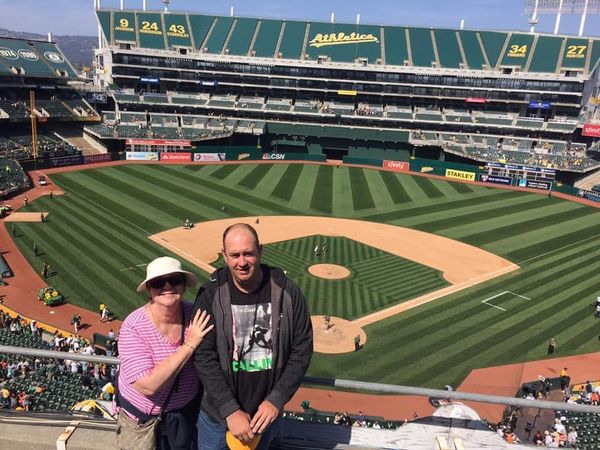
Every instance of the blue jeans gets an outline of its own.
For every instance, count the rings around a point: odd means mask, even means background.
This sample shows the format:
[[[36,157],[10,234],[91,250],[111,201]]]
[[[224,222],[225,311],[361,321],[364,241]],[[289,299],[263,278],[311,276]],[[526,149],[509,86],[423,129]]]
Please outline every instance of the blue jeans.
[[[197,424],[198,434],[198,450],[228,450],[225,436],[226,432],[226,428],[218,423],[212,420],[204,411],[200,411]],[[278,433],[281,422],[281,415],[267,429],[263,434],[259,444],[255,450],[268,450],[271,442]]]

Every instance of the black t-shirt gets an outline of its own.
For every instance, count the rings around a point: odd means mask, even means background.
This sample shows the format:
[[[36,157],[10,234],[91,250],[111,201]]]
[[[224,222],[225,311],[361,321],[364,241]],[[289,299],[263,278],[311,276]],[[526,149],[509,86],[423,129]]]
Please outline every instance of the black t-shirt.
[[[268,393],[268,385],[272,367],[272,343],[271,334],[272,330],[269,273],[269,269],[263,266],[263,280],[257,289],[250,293],[243,293],[235,286],[230,276],[228,281],[231,293],[231,299],[233,320],[234,354],[232,365],[234,384],[234,394],[240,404],[242,410],[253,416]]]

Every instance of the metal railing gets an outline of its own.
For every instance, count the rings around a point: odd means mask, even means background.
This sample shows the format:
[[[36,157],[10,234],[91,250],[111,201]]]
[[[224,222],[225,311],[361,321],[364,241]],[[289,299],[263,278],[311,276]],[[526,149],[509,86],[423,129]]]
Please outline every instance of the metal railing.
[[[521,398],[499,396],[419,387],[356,381],[350,380],[313,377],[308,376],[304,378],[303,385],[315,385],[345,389],[358,390],[382,394],[409,395],[485,403],[498,404],[530,408],[534,408],[600,414],[600,407],[588,405],[542,400],[532,400]],[[118,365],[120,361],[118,357],[112,357],[53,351],[0,345],[0,353],[14,354],[55,359],[66,359],[80,361],[86,361],[98,364]]]

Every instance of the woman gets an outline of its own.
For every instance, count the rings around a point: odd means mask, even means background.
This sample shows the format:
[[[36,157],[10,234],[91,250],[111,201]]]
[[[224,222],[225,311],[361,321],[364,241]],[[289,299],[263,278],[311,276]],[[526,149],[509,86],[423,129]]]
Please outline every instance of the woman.
[[[195,446],[198,397],[202,397],[202,389],[192,362],[192,356],[204,337],[213,327],[207,327],[209,316],[199,310],[195,317],[191,317],[193,305],[183,300],[183,295],[187,287],[193,287],[197,282],[197,277],[192,273],[183,270],[179,261],[170,257],[162,257],[154,260],[147,267],[146,279],[137,287],[138,292],[147,290],[149,302],[132,312],[123,322],[119,337],[120,366],[117,401],[120,408],[117,438],[120,447],[125,449],[132,445],[131,438],[126,437],[132,418],[139,425],[152,422],[155,418],[163,413],[157,432],[155,449],[182,450]]]

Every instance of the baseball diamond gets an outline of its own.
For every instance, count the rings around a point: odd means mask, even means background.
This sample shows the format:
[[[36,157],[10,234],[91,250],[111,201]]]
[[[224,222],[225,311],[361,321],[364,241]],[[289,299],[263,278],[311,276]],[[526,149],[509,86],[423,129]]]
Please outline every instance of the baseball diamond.
[[[590,296],[600,289],[600,280],[592,276],[598,269],[600,213],[595,208],[554,197],[518,191],[499,190],[484,186],[355,167],[307,164],[244,164],[214,165],[156,165],[132,164],[52,174],[51,179],[67,193],[56,201],[44,196],[30,203],[29,211],[48,211],[50,220],[46,224],[22,222],[18,227],[23,236],[16,240],[22,253],[35,265],[31,243],[41,242],[55,273],[51,280],[72,302],[93,310],[98,298],[103,298],[119,319],[144,299],[126,294],[144,272],[139,263],[167,253],[168,241],[159,245],[148,237],[169,230],[189,234],[181,225],[186,217],[198,224],[260,217],[259,232],[272,216],[324,216],[346,218],[411,229],[478,247],[518,265],[520,269],[403,312],[363,325],[369,342],[360,353],[316,354],[311,366],[310,374],[390,383],[434,386],[461,381],[473,368],[543,358],[548,337],[558,336],[561,355],[584,353],[595,350],[596,325],[587,310]],[[266,257],[283,266],[303,284],[317,314],[332,314],[346,320],[359,319],[379,310],[391,293],[413,278],[402,276],[388,252],[376,251],[341,238],[347,230],[324,230],[303,238],[266,244]],[[346,280],[348,288],[334,290],[326,283],[340,283],[312,277],[302,267],[315,262],[313,243],[324,239],[328,243],[328,261],[349,265],[363,251],[366,276],[377,280],[373,292],[383,289],[384,295],[376,300],[356,274]],[[514,302],[506,313],[480,302],[506,290],[528,297],[532,301]],[[212,239],[199,235],[194,243],[182,249],[190,263],[186,266],[205,280],[209,274],[197,267],[193,253]],[[440,278],[435,276],[418,289],[434,289]],[[218,245],[211,250],[211,262],[217,257]],[[328,195],[321,195],[325,178]],[[292,172],[298,176],[285,179]]]

